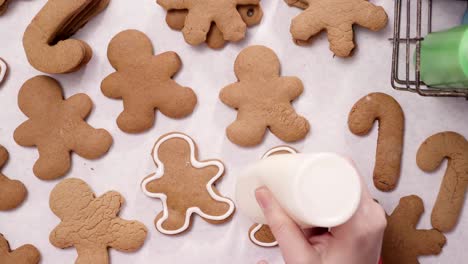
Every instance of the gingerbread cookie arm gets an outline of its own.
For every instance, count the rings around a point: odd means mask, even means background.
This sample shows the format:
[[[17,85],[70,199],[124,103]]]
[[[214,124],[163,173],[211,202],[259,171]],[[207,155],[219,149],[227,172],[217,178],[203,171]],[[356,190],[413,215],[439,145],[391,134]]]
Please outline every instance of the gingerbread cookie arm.
[[[37,134],[35,133],[34,124],[32,120],[27,120],[15,129],[14,134],[13,136],[16,143],[22,146],[27,147],[31,147],[36,146],[36,144]]]
[[[361,136],[368,134],[375,120],[379,120],[379,133],[377,143],[376,157],[373,177],[375,186],[380,190],[385,191],[392,191],[396,186],[400,176],[401,160],[403,148],[404,126],[404,114],[402,108],[396,100],[387,94],[381,93],[371,93],[358,101],[353,107],[349,115],[348,124],[350,131],[355,134]]]
[[[114,99],[121,99],[123,96],[123,91],[127,84],[126,79],[122,74],[118,72],[114,72],[108,76],[102,81],[101,86],[101,90],[103,94],[107,97]]]
[[[326,29],[326,24],[322,21],[321,16],[321,12],[320,8],[313,6],[300,14],[292,20],[290,28],[290,32],[295,40],[307,41],[313,36],[317,34]]]
[[[80,131],[80,133],[75,133],[73,145],[71,147],[72,150],[78,154],[78,155],[87,159],[96,159],[104,155],[109,150],[113,143],[113,139],[109,132],[104,129],[96,129],[92,127],[86,122],[82,122],[76,129]]]
[[[385,27],[388,21],[388,17],[383,7],[377,6],[367,1],[363,1],[362,3],[355,8],[355,16],[354,18],[357,24],[373,31],[377,31]]]
[[[286,90],[289,97],[289,100],[292,101],[299,97],[303,92],[304,88],[302,81],[299,78],[295,77],[281,77],[280,79],[281,83],[282,84],[278,85]]]
[[[240,101],[241,103],[243,97],[241,92],[242,86],[239,82],[238,82],[227,86],[222,89],[219,95],[220,100],[225,104],[233,108],[238,109],[240,106]]]
[[[169,51],[156,55],[153,59],[157,61],[164,62],[158,65],[158,70],[163,74],[161,75],[173,77],[180,69],[182,65],[182,63],[178,54],[172,51]]]
[[[434,135],[428,138],[420,147],[417,154],[417,164],[423,170],[428,172],[435,171],[446,157],[449,160],[446,172],[443,178],[439,193],[431,215],[431,221],[434,228],[444,232],[452,230],[458,222],[464,203],[468,184],[468,141],[462,136],[454,132],[442,132]]]
[[[113,240],[109,243],[110,247],[120,251],[129,252],[133,252],[139,249],[143,245],[147,235],[147,228],[141,223],[137,221],[130,221],[118,218],[117,218],[112,221],[110,232],[113,234]]]
[[[65,100],[65,104],[72,109],[78,112],[80,116],[80,117],[84,119],[89,115],[93,107],[93,104],[89,96],[85,94],[76,94],[72,96]]]

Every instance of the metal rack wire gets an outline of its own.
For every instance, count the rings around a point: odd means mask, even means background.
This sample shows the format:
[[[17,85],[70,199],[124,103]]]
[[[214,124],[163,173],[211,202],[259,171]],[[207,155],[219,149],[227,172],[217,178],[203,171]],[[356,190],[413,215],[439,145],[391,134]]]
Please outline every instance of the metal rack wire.
[[[427,13],[423,14],[423,0],[395,0],[395,5],[394,34],[392,39],[390,39],[393,43],[392,68],[391,73],[391,84],[394,89],[416,93],[423,96],[454,97],[464,97],[468,99],[468,88],[457,88],[431,87],[426,85],[421,81],[420,76],[421,41],[425,39],[422,37],[423,25],[423,15],[426,16],[427,23],[425,26],[425,33],[432,33],[432,18],[433,0],[424,0],[424,9],[427,9]],[[412,10],[412,2],[416,1],[416,10]],[[400,50],[404,50],[404,62],[400,55]],[[402,30],[402,13],[405,19],[404,27]],[[411,59],[413,49],[415,58],[414,64]],[[404,73],[400,73],[400,66],[404,65]],[[416,14],[416,21],[411,20]]]

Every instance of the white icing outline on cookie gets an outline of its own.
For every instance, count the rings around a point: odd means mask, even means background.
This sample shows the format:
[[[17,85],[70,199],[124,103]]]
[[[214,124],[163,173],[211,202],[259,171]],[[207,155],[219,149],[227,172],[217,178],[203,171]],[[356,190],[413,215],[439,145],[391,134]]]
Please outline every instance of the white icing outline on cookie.
[[[255,235],[263,226],[263,224],[257,224],[250,232],[249,236],[251,241],[255,244],[262,247],[274,247],[278,245],[278,242],[276,241],[269,243],[262,242],[256,239]],[[265,153],[262,157],[262,159],[266,158],[277,152],[284,151],[288,152],[292,154],[297,154],[298,152],[294,149],[290,147],[286,146],[281,146],[273,148]]]
[[[0,58],[0,83],[2,83],[5,77],[8,67],[6,63],[3,59]]]
[[[163,217],[156,222],[156,227],[160,233],[168,235],[174,235],[185,231],[190,225],[190,219],[192,214],[195,213],[208,220],[219,221],[227,219],[234,211],[235,207],[234,203],[229,199],[218,195],[214,192],[213,187],[214,183],[224,174],[225,169],[223,163],[217,160],[201,161],[196,160],[195,155],[195,143],[189,136],[179,133],[171,133],[160,138],[156,143],[153,149],[152,155],[157,169],[155,174],[143,180],[141,187],[144,194],[153,198],[159,198],[163,204]],[[150,192],[145,188],[150,181],[160,178],[164,175],[164,164],[159,160],[158,153],[159,149],[163,142],[176,138],[185,140],[190,145],[190,161],[192,166],[196,168],[202,168],[210,166],[214,166],[218,167],[218,173],[207,183],[206,188],[212,198],[217,201],[227,203],[229,206],[229,210],[224,215],[218,216],[214,216],[206,214],[198,207],[191,207],[186,210],[186,218],[183,227],[176,230],[167,230],[162,227],[163,222],[168,219],[168,215],[167,196],[163,193],[154,193]]]

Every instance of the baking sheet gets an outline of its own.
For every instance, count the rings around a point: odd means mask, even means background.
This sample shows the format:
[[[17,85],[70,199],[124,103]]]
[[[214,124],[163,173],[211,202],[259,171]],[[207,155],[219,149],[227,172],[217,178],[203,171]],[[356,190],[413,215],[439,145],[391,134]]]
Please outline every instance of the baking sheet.
[[[88,161],[73,154],[73,168],[67,177],[81,178],[90,184],[97,195],[113,189],[122,193],[126,200],[120,216],[127,219],[136,219],[146,224],[149,229],[148,239],[140,252],[128,254],[110,250],[112,263],[254,263],[263,259],[273,263],[283,263],[279,249],[265,249],[255,246],[248,240],[247,231],[252,223],[238,211],[232,221],[220,226],[212,226],[195,216],[192,230],[184,235],[173,237],[164,236],[155,230],[153,220],[161,208],[160,202],[144,196],[139,187],[140,181],[156,169],[149,153],[158,136],[173,131],[180,131],[192,136],[198,145],[201,159],[218,158],[226,163],[227,173],[219,185],[222,194],[233,197],[236,174],[247,164],[260,158],[266,150],[283,143],[269,133],[261,146],[247,149],[238,147],[226,139],[224,130],[235,118],[236,112],[220,102],[218,95],[222,88],[236,80],[233,71],[233,63],[240,50],[249,45],[260,44],[268,46],[276,51],[282,63],[282,74],[298,76],[305,84],[305,92],[294,104],[297,111],[308,118],[313,129],[305,140],[291,145],[302,152],[335,151],[353,157],[374,195],[388,211],[392,211],[401,197],[413,194],[421,196],[425,202],[426,210],[419,227],[430,228],[430,212],[436,198],[445,166],[435,173],[427,174],[418,169],[415,162],[415,154],[420,143],[429,136],[439,131],[452,130],[468,136],[468,103],[464,99],[444,98],[423,98],[413,94],[393,91],[390,85],[391,44],[387,39],[392,35],[393,15],[393,1],[377,0],[371,2],[384,6],[389,15],[389,26],[377,34],[363,29],[356,29],[357,49],[353,58],[347,59],[333,58],[324,33],[315,39],[313,46],[301,47],[293,44],[289,31],[290,20],[301,10],[289,7],[281,0],[262,1],[265,15],[261,24],[249,30],[247,39],[241,43],[229,45],[221,51],[214,51],[205,47],[191,47],[185,43],[181,33],[169,29],[164,20],[165,12],[151,0],[130,1],[112,0],[108,8],[76,34],[76,38],[86,41],[93,48],[94,56],[86,67],[75,73],[55,76],[63,86],[67,97],[83,91],[94,100],[95,108],[88,120],[91,125],[108,130],[114,136],[114,144],[109,153],[100,160]],[[59,181],[46,182],[34,177],[32,167],[37,157],[37,151],[16,145],[12,137],[14,129],[25,120],[16,103],[18,90],[26,80],[41,73],[32,68],[27,62],[21,42],[24,29],[47,0],[14,0],[0,20],[0,54],[10,65],[10,76],[0,88],[0,143],[10,151],[10,161],[3,172],[10,177],[24,181],[29,191],[27,201],[17,210],[0,213],[0,232],[5,234],[14,248],[26,243],[34,244],[42,253],[42,263],[73,263],[76,257],[75,249],[62,250],[54,247],[48,242],[49,232],[60,222],[48,207],[48,197],[51,190]],[[137,135],[124,134],[114,123],[122,108],[122,101],[107,99],[100,91],[100,82],[113,71],[106,57],[106,49],[111,38],[122,30],[131,28],[142,30],[152,39],[156,53],[172,50],[179,54],[184,64],[176,79],[181,85],[193,87],[198,96],[199,104],[191,116],[181,120],[170,119],[158,113],[156,124],[150,131]],[[377,134],[376,126],[369,137],[356,137],[347,129],[347,115],[354,102],[368,93],[377,91],[389,93],[401,103],[406,115],[406,130],[401,182],[393,193],[383,193],[376,190],[371,182]],[[423,257],[420,263],[463,263],[468,256],[465,245],[468,238],[467,204],[455,232],[447,234],[448,243],[439,257]],[[435,22],[438,28],[449,27],[459,22],[465,9],[465,2],[435,0]]]

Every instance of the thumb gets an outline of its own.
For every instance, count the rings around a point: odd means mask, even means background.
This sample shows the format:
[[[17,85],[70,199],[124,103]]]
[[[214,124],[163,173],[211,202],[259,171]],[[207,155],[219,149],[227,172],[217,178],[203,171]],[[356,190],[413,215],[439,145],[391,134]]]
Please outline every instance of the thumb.
[[[289,217],[281,207],[272,194],[266,187],[261,187],[256,190],[256,199],[262,209],[267,222],[280,247],[284,259],[286,263],[293,263],[297,264],[306,263],[308,264],[321,263],[321,258],[319,252],[309,243],[300,227]]]

